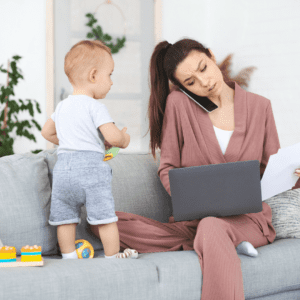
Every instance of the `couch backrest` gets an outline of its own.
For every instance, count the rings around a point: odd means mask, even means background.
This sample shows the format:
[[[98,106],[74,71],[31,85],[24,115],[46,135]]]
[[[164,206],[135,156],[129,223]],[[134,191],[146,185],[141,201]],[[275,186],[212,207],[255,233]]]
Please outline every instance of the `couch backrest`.
[[[16,247],[18,256],[22,246],[36,244],[42,246],[42,255],[59,254],[56,226],[52,226],[48,223],[50,211],[53,169],[57,160],[57,148],[45,150],[37,154],[28,153],[11,155],[0,158],[0,240],[5,245]],[[106,162],[111,166],[113,172],[112,187],[116,210],[141,215],[158,221],[167,223],[172,212],[171,198],[164,188],[157,174],[160,159],[159,155],[156,163],[150,154],[125,154],[119,153],[115,158]],[[86,208],[82,205],[81,212],[81,222],[76,229],[76,239],[86,239],[92,244],[95,250],[104,249],[101,241],[91,233],[87,220]]]
[[[163,186],[157,173],[160,160],[160,153],[158,153],[156,162],[151,154],[125,154],[120,151],[116,157],[106,162],[112,167],[112,190],[115,202],[115,210],[141,215],[161,222],[167,223],[172,213],[172,207],[171,198]],[[50,185],[52,186],[53,169],[57,160],[57,148],[43,151],[38,154],[45,156],[49,170]]]

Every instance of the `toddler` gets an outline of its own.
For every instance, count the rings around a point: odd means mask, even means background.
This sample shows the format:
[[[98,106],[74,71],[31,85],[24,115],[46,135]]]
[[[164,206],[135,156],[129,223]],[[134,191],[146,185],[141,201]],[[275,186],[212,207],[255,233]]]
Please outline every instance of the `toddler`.
[[[63,258],[78,258],[76,253],[75,244],[76,226],[81,221],[80,217],[81,205],[86,206],[88,224],[98,225],[99,233],[104,249],[105,258],[135,258],[139,255],[136,250],[127,248],[120,254],[120,244],[117,224],[118,218],[115,213],[115,206],[111,188],[112,170],[108,163],[103,161],[105,154],[105,149],[113,146],[125,149],[129,145],[130,137],[126,132],[126,126],[120,131],[115,125],[105,105],[96,100],[105,98],[113,83],[110,77],[114,68],[114,62],[109,48],[99,41],[83,40],[73,46],[65,57],[64,70],[74,90],[72,94],[58,104],[51,118],[55,123],[55,127],[59,144],[57,151],[58,158],[53,171],[53,182],[49,223],[51,225],[57,226],[57,235],[59,245]]]

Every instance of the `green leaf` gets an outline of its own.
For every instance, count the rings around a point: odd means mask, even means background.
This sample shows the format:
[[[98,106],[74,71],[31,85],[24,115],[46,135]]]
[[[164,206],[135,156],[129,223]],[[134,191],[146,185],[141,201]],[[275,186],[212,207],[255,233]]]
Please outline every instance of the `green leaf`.
[[[21,56],[17,55],[12,57],[14,58],[13,59],[17,61],[18,60],[22,58]]]
[[[98,34],[102,39],[103,33],[101,26],[98,25],[96,28],[96,33],[98,33]]]
[[[94,38],[94,34],[92,33],[88,33],[87,36],[87,38]]]
[[[39,150],[30,151],[34,154],[37,154],[45,150],[37,149]]]
[[[117,43],[115,44],[111,43],[107,43],[107,42],[112,40],[112,37],[108,34],[104,34],[102,30],[101,26],[97,25],[96,28],[92,28],[92,27],[93,24],[97,22],[97,20],[94,16],[94,14],[89,13],[85,16],[91,18],[90,22],[86,24],[87,26],[91,27],[92,29],[93,34],[89,33],[87,35],[88,38],[94,38],[94,39],[102,41],[105,45],[111,49],[111,53],[113,54],[118,52],[120,49],[124,47],[125,37],[126,36],[124,36],[121,41],[118,37],[117,39]]]
[[[33,106],[31,102],[29,102],[26,107],[28,108],[26,109],[28,109],[31,116],[34,116]]]
[[[96,37],[98,39],[102,39],[102,35],[100,31],[99,33],[96,29],[93,29],[92,31]]]
[[[105,41],[109,41],[113,39],[112,38],[110,35],[106,34],[103,36],[103,38]]]
[[[1,69],[2,74],[3,73],[7,73],[7,71],[3,69]]]
[[[40,107],[38,102],[36,102],[36,108],[39,113],[41,113]]]
[[[40,130],[41,132],[42,128],[39,124],[38,122],[37,124],[37,120],[36,122],[33,118],[31,121],[33,122],[38,129],[39,130]]]

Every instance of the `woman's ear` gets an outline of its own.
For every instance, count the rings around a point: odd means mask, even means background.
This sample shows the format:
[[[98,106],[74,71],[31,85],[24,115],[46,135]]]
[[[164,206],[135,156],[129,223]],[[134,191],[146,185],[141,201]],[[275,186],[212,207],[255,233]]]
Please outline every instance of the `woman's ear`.
[[[213,60],[216,64],[216,60],[214,55],[212,51],[210,51],[212,50],[208,48],[209,51],[212,57],[211,56],[211,60]]]

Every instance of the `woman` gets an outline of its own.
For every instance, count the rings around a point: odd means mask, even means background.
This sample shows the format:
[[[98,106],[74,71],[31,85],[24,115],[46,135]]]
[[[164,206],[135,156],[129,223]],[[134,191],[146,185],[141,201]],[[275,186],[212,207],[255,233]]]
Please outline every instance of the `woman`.
[[[151,91],[149,106],[150,132],[152,154],[155,159],[155,148],[161,148],[161,156],[158,174],[165,189],[171,195],[168,173],[169,169],[248,160],[259,160],[261,164],[261,178],[270,156],[278,152],[280,145],[270,101],[264,97],[245,91],[234,82],[225,82],[211,50],[205,48],[195,40],[183,39],[172,45],[165,41],[158,44],[153,52],[150,63]],[[162,223],[138,215],[117,211],[121,249],[133,248],[141,253],[186,250],[194,250],[198,255],[203,276],[202,294],[201,300],[220,300],[245,299],[241,266],[237,252],[256,257],[257,251],[253,248],[273,243],[276,233],[272,225],[272,210],[264,201],[262,212],[228,217],[208,217],[191,221],[174,222],[174,218],[170,217],[169,223]],[[219,107],[209,114],[177,89],[181,84],[196,95],[209,98]],[[99,237],[98,228],[91,226],[92,231]],[[169,80],[175,85],[169,91]]]

